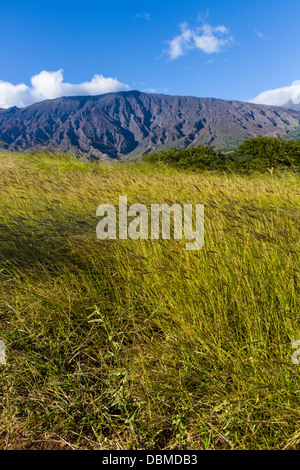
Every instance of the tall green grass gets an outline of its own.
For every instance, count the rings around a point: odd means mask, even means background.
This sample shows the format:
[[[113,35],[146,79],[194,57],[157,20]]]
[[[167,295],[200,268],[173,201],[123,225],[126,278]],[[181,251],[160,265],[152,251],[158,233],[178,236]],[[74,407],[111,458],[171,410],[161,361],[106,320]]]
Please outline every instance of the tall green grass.
[[[299,365],[291,363],[292,343],[300,338],[299,236],[300,180],[295,174],[270,173],[248,176],[194,173],[143,164],[99,165],[84,163],[60,154],[18,154],[1,153],[0,158],[1,210],[0,217],[0,339],[6,341],[7,365],[0,365],[0,442],[2,448],[184,449],[294,449],[300,447]],[[96,236],[96,207],[102,203],[118,204],[119,195],[127,195],[129,203],[205,203],[205,245],[201,251],[186,251],[184,240],[99,240]]]

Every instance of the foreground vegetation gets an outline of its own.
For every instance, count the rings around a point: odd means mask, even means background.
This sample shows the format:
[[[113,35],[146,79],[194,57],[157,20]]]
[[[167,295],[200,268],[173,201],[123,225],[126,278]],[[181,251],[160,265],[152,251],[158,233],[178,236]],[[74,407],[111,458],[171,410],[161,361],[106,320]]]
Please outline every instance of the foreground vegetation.
[[[144,155],[142,160],[152,163],[161,163],[170,165],[176,168],[188,168],[196,170],[214,170],[230,172],[237,172],[240,174],[247,174],[255,172],[264,172],[268,169],[271,173],[276,169],[283,171],[291,170],[298,174],[300,173],[300,140],[296,141],[289,141],[284,138],[259,136],[261,137],[246,139],[235,151],[224,153],[215,151],[213,147],[206,147],[201,145],[185,149],[179,149],[172,148],[166,151],[159,151]]]
[[[292,343],[300,338],[299,236],[300,180],[294,172],[267,172],[246,177],[232,174],[179,172],[171,167],[158,167],[147,164],[99,165],[79,162],[63,155],[47,154],[20,155],[5,153],[0,155],[1,208],[0,213],[0,338],[6,342],[8,364],[0,366],[0,448],[183,449],[295,449],[300,447],[299,365],[291,363]],[[96,207],[103,202],[117,204],[119,195],[128,195],[128,203],[205,203],[205,246],[199,252],[185,251],[183,240],[132,240],[99,241],[96,236]]]

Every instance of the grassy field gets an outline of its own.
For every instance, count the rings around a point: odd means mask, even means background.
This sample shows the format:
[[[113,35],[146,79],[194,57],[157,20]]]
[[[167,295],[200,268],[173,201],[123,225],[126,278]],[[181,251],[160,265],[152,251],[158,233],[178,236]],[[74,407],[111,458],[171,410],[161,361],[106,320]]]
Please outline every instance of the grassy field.
[[[293,341],[300,340],[300,284],[299,242],[300,178],[293,174],[267,174],[247,176],[195,173],[142,164],[99,165],[79,162],[63,155],[39,154],[12,154],[3,152],[0,156],[0,339],[6,343],[7,363],[0,366],[0,449],[300,449],[300,364],[292,364]],[[186,251],[184,240],[99,240],[96,236],[96,207],[102,203],[118,204],[118,195],[127,195],[129,203],[205,203],[205,245],[201,251]]]

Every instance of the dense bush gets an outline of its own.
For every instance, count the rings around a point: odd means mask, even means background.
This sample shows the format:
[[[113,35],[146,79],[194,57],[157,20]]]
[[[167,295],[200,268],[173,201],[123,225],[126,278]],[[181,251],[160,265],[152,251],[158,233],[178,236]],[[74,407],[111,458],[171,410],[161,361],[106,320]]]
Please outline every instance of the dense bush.
[[[237,161],[241,166],[245,166],[250,169],[260,170],[258,169],[274,168],[279,166],[286,167],[299,167],[300,163],[300,141],[287,141],[283,138],[271,137],[262,137],[264,136],[245,140],[233,154]]]
[[[290,168],[296,171],[300,171],[300,141],[287,141],[283,138],[271,137],[266,137],[262,136],[245,140],[236,151],[224,154],[220,152],[216,152],[213,147],[205,147],[201,145],[194,148],[176,150],[175,148],[165,151],[159,151],[142,156],[143,160],[152,163],[162,162],[180,168],[188,168],[204,170],[216,170],[246,172],[253,171],[263,171],[274,168]]]
[[[161,162],[169,164],[173,166],[184,168],[207,169],[223,169],[229,167],[232,162],[232,157],[225,154],[215,152],[214,147],[207,147],[200,145],[193,148],[176,150],[175,148],[165,151],[159,151],[152,153],[143,156],[143,160],[152,163]]]

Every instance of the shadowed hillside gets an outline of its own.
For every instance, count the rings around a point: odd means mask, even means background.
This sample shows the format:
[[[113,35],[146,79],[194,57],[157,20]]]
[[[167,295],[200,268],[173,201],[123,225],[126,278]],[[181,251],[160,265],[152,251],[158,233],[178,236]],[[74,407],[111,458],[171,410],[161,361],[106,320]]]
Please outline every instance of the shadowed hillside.
[[[277,107],[208,98],[185,97],[143,93],[136,91],[104,94],[100,96],[70,97],[44,101],[21,109],[14,107],[7,110],[0,110],[0,145],[7,150],[30,150],[40,148],[56,148],[62,151],[71,151],[81,155],[103,160],[119,158],[128,155],[133,158],[141,154],[172,147],[179,148],[193,147],[200,144],[228,150],[232,150],[246,138],[259,135],[274,136],[284,135],[300,127],[300,112]]]

